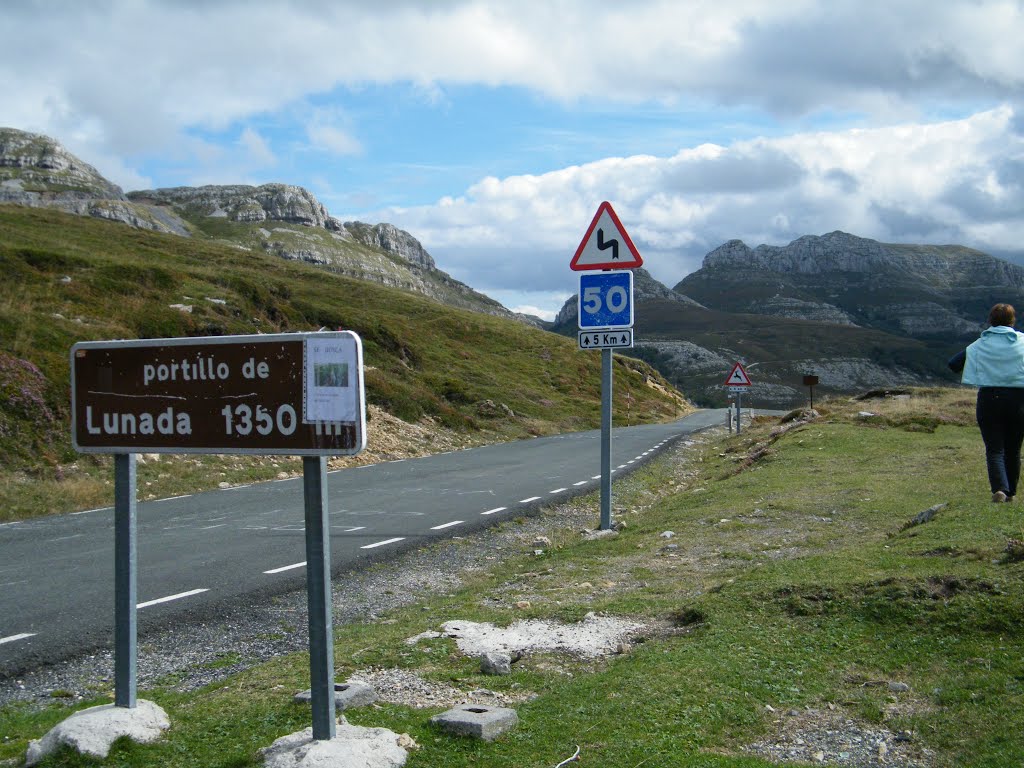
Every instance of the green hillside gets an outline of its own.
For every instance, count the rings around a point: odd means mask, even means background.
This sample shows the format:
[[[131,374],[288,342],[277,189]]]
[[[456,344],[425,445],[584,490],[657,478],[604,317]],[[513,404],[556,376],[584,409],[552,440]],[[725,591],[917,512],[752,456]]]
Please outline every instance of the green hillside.
[[[511,439],[598,426],[600,407],[599,356],[578,352],[573,341],[508,320],[453,308],[413,294],[333,274],[316,267],[205,240],[152,233],[114,223],[39,209],[0,205],[0,464],[0,501],[6,501],[0,521],[38,508],[53,511],[106,502],[101,458],[82,457],[71,451],[69,435],[69,349],[75,341],[285,332],[343,328],[357,331],[364,341],[367,401],[394,417],[474,441]],[[635,422],[673,418],[686,407],[657,374],[639,361],[618,359],[616,418]],[[209,485],[244,477],[260,461],[221,463],[216,477],[210,477],[211,461],[192,460],[187,478],[165,461],[147,482],[150,494],[172,493],[180,482]],[[281,470],[281,462],[272,461],[253,480]],[[373,449],[376,427],[371,419],[367,434]]]

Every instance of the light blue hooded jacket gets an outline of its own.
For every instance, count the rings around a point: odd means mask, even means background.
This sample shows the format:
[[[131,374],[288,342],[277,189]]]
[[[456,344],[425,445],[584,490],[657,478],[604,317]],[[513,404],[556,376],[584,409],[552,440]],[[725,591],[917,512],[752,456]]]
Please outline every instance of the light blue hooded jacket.
[[[966,350],[966,360],[962,375],[962,383],[982,387],[1017,387],[1024,388],[1024,333],[1019,332],[1008,326],[993,326],[983,331],[979,339],[968,346]]]

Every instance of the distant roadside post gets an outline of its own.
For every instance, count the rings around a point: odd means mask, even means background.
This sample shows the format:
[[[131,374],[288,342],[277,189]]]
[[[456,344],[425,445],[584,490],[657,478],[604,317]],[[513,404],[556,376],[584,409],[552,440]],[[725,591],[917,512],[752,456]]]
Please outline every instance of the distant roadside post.
[[[137,644],[136,453],[198,453],[303,456],[313,738],[326,741],[336,736],[326,456],[357,454],[365,448],[365,399],[361,340],[354,332],[338,332],[91,342],[76,343],[71,350],[72,442],[80,452],[113,454],[115,459],[115,706],[134,710],[137,700]]]
[[[578,349],[600,349],[602,353],[601,456],[601,511],[600,530],[611,529],[611,451],[613,375],[612,366],[613,348],[631,348],[633,344],[633,275],[631,269],[642,266],[641,256],[609,203],[605,201],[600,204],[570,263],[570,269],[581,272],[578,296]]]
[[[740,362],[736,362],[730,372],[726,379],[725,384],[729,391],[735,395],[736,409],[735,415],[736,425],[736,433],[741,434],[741,415],[742,411],[741,404],[742,393],[751,386],[751,381],[746,371]]]
[[[819,377],[815,375],[803,375],[803,384],[809,387],[810,409],[813,410],[813,400],[814,386],[818,385],[819,381]]]

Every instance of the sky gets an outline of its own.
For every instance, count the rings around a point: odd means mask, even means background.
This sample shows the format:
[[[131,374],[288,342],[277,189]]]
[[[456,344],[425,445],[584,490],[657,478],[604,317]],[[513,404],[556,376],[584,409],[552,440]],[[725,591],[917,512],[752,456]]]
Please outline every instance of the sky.
[[[653,276],[670,287],[700,266],[704,255],[730,239],[773,246],[837,230],[886,242],[964,245],[1024,262],[1024,0],[971,0],[421,0],[5,0],[0,5],[0,125],[50,135],[127,191],[180,185],[289,183],[307,188],[341,221],[390,222],[417,237],[444,271],[515,310],[551,318],[580,283],[569,264],[601,202],[610,202]]]

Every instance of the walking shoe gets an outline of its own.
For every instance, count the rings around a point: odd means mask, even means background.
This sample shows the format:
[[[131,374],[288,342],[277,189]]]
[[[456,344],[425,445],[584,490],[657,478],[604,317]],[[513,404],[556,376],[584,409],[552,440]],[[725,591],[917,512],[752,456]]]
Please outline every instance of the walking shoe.
[[[1008,500],[1006,493],[1000,490],[993,493],[992,496],[992,502],[997,503],[1007,502]]]

